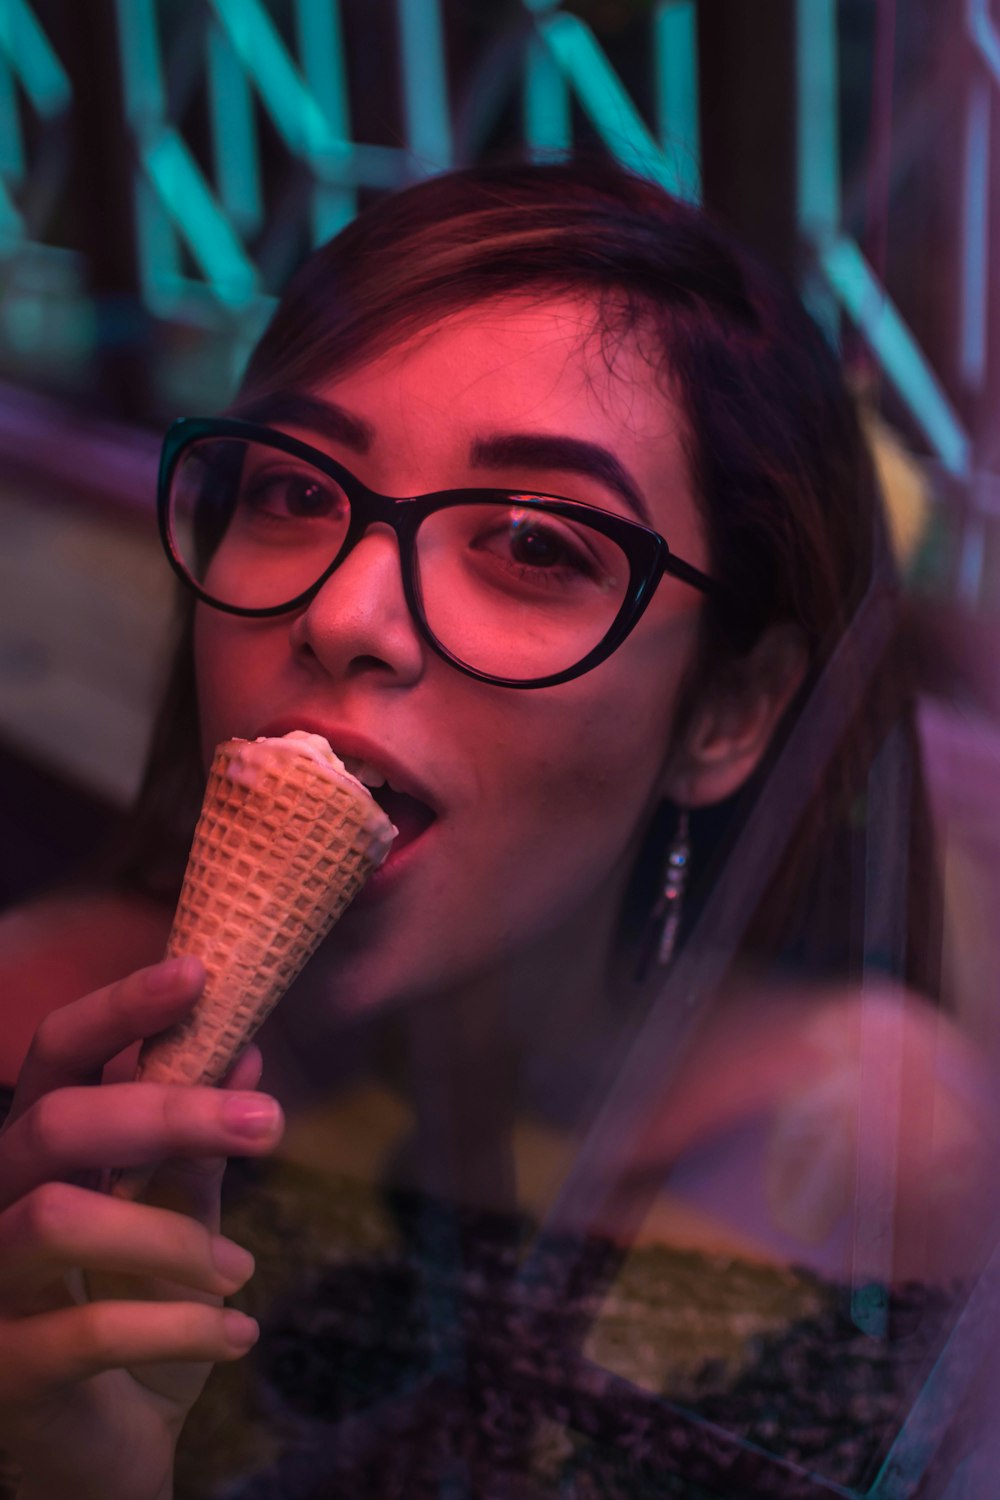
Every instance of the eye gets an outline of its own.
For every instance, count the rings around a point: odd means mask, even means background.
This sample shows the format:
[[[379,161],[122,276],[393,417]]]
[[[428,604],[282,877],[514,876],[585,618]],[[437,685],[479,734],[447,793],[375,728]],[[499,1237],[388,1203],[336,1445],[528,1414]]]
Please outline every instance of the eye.
[[[303,520],[340,518],[347,509],[346,497],[334,482],[314,472],[293,468],[256,470],[245,476],[240,495],[241,504],[256,513],[282,518]]]
[[[505,507],[480,533],[472,546],[493,554],[498,561],[518,570],[522,577],[541,581],[598,580],[605,570],[591,540],[579,529],[561,518],[518,507]]]
[[[509,534],[510,553],[514,560],[527,566],[546,568],[562,565],[579,566],[581,561],[578,553],[566,545],[564,538],[533,516],[522,515],[512,517]]]

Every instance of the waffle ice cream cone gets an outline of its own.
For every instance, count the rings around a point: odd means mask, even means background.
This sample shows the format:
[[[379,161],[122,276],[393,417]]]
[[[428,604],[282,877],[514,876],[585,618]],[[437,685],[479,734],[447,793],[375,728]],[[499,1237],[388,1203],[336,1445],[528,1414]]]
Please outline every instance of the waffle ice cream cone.
[[[348,773],[321,737],[297,731],[280,739],[225,742],[216,750],[167,949],[168,955],[195,954],[207,969],[206,987],[193,1012],[180,1023],[144,1043],[137,1075],[145,1081],[210,1085],[221,1079],[372,872],[383,861],[396,831],[364,785]]]

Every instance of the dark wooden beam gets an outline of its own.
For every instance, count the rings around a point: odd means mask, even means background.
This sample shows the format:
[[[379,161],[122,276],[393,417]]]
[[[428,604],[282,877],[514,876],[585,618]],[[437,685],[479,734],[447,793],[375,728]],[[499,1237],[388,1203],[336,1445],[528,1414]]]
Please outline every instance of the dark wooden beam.
[[[706,206],[777,267],[794,275],[796,258],[795,193],[796,98],[794,0],[698,0],[703,184]]]

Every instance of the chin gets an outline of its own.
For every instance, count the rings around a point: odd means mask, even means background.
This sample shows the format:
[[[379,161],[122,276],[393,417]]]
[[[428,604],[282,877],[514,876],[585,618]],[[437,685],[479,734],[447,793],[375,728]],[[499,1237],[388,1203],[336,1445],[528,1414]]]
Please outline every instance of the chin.
[[[460,999],[490,983],[505,966],[500,953],[464,955],[448,945],[448,935],[435,933],[426,922],[415,924],[416,932],[407,930],[409,924],[394,923],[391,932],[373,930],[374,923],[350,923],[346,918],[318,950],[308,969],[309,995],[306,1001],[313,1013],[353,1021],[388,1013],[403,1007],[424,1006],[450,997]]]
[[[299,992],[297,1008],[303,1021],[305,1011],[317,1019],[351,1022],[364,1018],[372,1018],[433,992],[433,985],[415,984],[412,970],[401,960],[407,946],[391,942],[356,944],[338,930],[326,940],[308,966],[297,987]]]

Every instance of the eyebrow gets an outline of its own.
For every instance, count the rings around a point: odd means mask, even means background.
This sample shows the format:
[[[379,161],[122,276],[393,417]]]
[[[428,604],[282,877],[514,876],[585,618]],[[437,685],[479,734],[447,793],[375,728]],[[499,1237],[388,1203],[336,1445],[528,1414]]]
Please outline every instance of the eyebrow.
[[[474,466],[490,469],[525,467],[579,474],[596,480],[616,492],[638,519],[647,526],[652,528],[653,522],[640,488],[615,454],[601,445],[569,436],[531,433],[500,433],[476,439],[472,444],[470,456]]]
[[[523,432],[489,434],[473,440],[469,458],[474,467],[497,470],[513,467],[534,468],[581,475],[597,480],[615,492],[643,525],[653,528],[653,520],[640,488],[616,455],[602,445],[565,435]],[[231,414],[246,420],[294,425],[328,441],[339,443],[360,454],[369,453],[376,439],[376,429],[367,421],[351,414],[335,403],[302,392],[282,391],[237,405]]]
[[[234,406],[232,415],[247,420],[271,424],[280,423],[301,427],[316,437],[340,444],[359,454],[369,453],[375,439],[375,428],[365,420],[351,414],[335,403],[299,392],[280,392]]]

